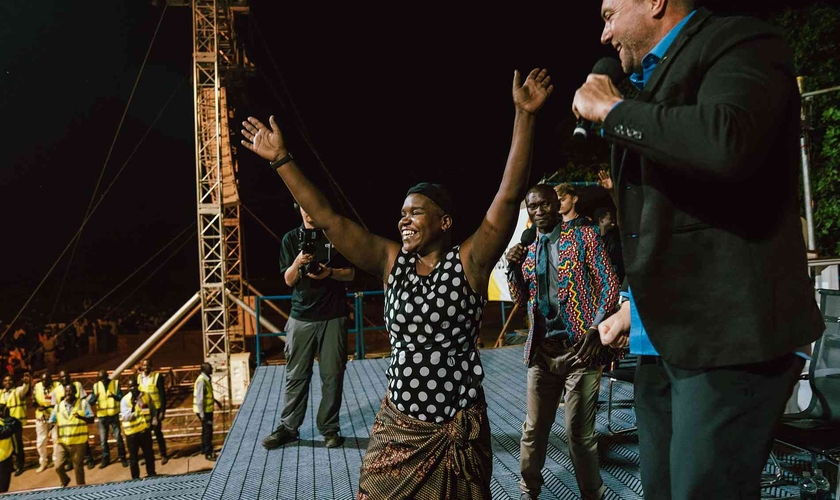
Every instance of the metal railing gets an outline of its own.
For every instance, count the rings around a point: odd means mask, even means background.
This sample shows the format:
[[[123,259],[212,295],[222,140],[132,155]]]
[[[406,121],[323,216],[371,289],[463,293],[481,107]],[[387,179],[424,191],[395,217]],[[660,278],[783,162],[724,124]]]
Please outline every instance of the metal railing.
[[[166,410],[166,417],[163,421],[162,431],[166,440],[189,439],[201,436],[201,423],[191,408],[171,408]],[[226,435],[232,426],[235,415],[238,411],[238,407],[231,408],[227,404],[225,409],[214,412],[214,435]],[[23,435],[24,451],[37,457],[36,446],[36,419],[29,419],[24,422]],[[99,441],[98,420],[88,425],[88,440],[94,451],[98,451]],[[52,455],[53,443],[48,439],[48,456]],[[117,441],[114,436],[109,434],[109,443],[115,446]]]
[[[348,334],[352,333],[356,334],[355,351],[355,359],[365,359],[365,342],[364,333],[368,331],[383,331],[387,328],[384,325],[364,326],[364,320],[363,309],[365,297],[376,296],[383,296],[385,291],[379,290],[370,291],[350,292],[345,296],[354,299],[354,324],[353,328],[348,329]],[[261,301],[270,301],[291,300],[292,295],[280,295],[278,296],[256,296],[255,308],[257,316],[255,337],[256,349],[256,362],[257,366],[261,366],[262,361],[261,344],[260,339],[266,337],[286,337],[285,331],[274,333],[266,332],[262,332],[260,327]]]
[[[200,373],[200,365],[185,365],[176,367],[161,367],[154,370],[164,375],[165,386],[167,390],[177,386],[192,388],[196,379]],[[90,394],[94,385],[99,381],[98,372],[93,371],[89,372],[79,372],[70,374],[72,381],[81,383],[82,387]],[[138,372],[134,370],[123,370],[120,375],[120,381],[124,381],[136,376]],[[125,389],[125,383],[120,383],[121,387]],[[112,370],[108,370],[110,376],[113,372]],[[38,381],[33,380],[33,385]]]

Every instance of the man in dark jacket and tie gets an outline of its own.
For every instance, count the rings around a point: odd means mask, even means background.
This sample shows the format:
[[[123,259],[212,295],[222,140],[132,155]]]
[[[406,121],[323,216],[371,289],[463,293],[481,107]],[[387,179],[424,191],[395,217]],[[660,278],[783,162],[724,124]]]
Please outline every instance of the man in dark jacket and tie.
[[[624,70],[641,92],[636,99],[624,99],[606,76],[590,75],[574,97],[573,109],[578,116],[603,125],[603,136],[612,143],[612,166],[626,272],[621,309],[599,325],[602,342],[640,354],[635,383],[643,487],[646,499],[726,499],[759,498],[760,476],[772,442],[772,432],[804,362],[795,352],[820,336],[823,326],[807,271],[798,210],[798,135],[800,101],[793,71],[792,52],[779,33],[756,19],[741,17],[720,18],[694,5],[693,0],[603,0],[600,13],[605,25],[600,40],[616,48]]]

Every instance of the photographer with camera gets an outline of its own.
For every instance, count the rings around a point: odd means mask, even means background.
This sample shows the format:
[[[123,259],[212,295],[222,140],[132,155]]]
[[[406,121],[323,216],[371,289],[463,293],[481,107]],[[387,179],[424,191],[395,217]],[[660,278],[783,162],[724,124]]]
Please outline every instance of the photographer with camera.
[[[315,227],[307,213],[301,208],[302,225],[286,234],[282,239],[280,262],[285,281],[292,289],[292,308],[285,328],[286,336],[285,354],[287,363],[286,368],[285,402],[280,427],[262,441],[266,449],[273,449],[299,439],[298,431],[306,412],[314,356],[317,351],[322,387],[322,396],[316,421],[318,429],[325,438],[325,446],[331,449],[342,445],[343,439],[339,434],[339,415],[345,367],[347,359],[346,296],[345,284],[354,278],[355,270],[335,249],[321,230]]]

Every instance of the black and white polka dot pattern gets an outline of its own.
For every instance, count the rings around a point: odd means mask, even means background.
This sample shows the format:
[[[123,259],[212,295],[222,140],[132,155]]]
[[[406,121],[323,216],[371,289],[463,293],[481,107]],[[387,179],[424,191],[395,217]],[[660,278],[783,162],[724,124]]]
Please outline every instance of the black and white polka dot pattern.
[[[440,423],[452,418],[458,409],[470,406],[475,400],[484,375],[480,357],[475,345],[486,300],[472,290],[465,277],[457,245],[443,258],[428,276],[419,276],[416,272],[416,257],[401,250],[388,279],[385,307],[385,320],[389,333],[392,350],[392,360],[387,373],[389,382],[389,397],[401,412],[420,420]]]

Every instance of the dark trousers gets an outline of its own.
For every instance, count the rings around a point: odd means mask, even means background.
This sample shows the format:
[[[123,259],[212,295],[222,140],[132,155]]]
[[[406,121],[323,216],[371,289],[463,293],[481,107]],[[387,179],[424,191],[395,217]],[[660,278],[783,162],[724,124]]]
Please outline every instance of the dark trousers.
[[[11,456],[1,462],[0,463],[0,493],[4,493],[9,491],[10,483],[13,470],[14,470]]]
[[[15,458],[15,466],[17,470],[24,470],[25,464],[25,456],[23,440],[23,428],[24,422],[18,421],[20,425],[18,425],[16,430],[12,437],[13,446]]]
[[[110,451],[108,441],[109,429],[116,439],[119,459],[123,462],[126,458],[126,452],[121,433],[119,415],[99,417],[98,424],[102,454],[103,463],[110,461]]]
[[[326,321],[306,322],[291,318],[287,321],[286,328],[287,339],[285,349],[287,363],[286,370],[285,402],[281,417],[281,423],[288,429],[295,431],[301,426],[306,411],[314,358],[317,350],[322,388],[322,397],[317,415],[316,424],[321,434],[337,433],[339,429],[339,411],[341,404],[344,374],[347,358],[347,341],[346,318],[341,317]]]
[[[201,421],[201,453],[205,455],[212,454],[213,452],[213,412],[205,413],[205,418],[203,419],[197,414],[196,414]]]
[[[157,442],[161,457],[162,458],[166,457],[167,455],[166,445],[163,433],[162,432],[162,423],[159,418],[157,425],[150,425],[150,427],[155,436]]]
[[[62,486],[66,486],[70,481],[70,479],[66,472],[68,463],[72,463],[74,470],[77,485],[81,485],[85,484],[85,472],[83,464],[85,451],[88,447],[87,443],[72,445],[65,445],[58,442],[56,452],[56,472],[60,479]]]
[[[759,499],[761,473],[767,460],[772,443],[772,434],[804,361],[791,353],[780,358],[760,363],[700,370],[679,369],[666,363],[659,357],[640,356],[635,378],[635,404],[639,438],[640,474],[646,500],[723,500]]]
[[[141,432],[126,436],[128,445],[129,460],[131,476],[134,480],[140,477],[139,463],[138,458],[138,450],[142,448],[146,468],[147,476],[153,476],[156,474],[155,469],[155,463],[152,440],[150,431],[148,429]]]

